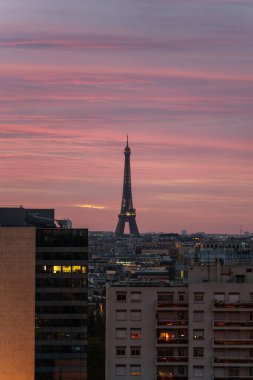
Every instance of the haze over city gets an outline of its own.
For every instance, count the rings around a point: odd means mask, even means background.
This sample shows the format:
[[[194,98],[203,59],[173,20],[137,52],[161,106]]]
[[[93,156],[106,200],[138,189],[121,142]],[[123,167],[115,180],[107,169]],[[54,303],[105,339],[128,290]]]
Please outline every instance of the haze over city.
[[[183,227],[190,231],[223,232],[239,233],[241,223],[245,230],[253,231],[252,117],[253,9],[252,0],[194,0],[190,1],[178,0],[103,1],[27,0],[2,0],[0,6],[1,35],[0,40],[0,136],[1,204],[22,204],[27,207],[51,207],[56,209],[58,217],[70,217],[76,227],[85,225],[93,230],[115,230],[121,201],[124,157],[123,152],[128,132],[132,151],[131,160],[133,200],[140,232],[151,231],[180,231]]]

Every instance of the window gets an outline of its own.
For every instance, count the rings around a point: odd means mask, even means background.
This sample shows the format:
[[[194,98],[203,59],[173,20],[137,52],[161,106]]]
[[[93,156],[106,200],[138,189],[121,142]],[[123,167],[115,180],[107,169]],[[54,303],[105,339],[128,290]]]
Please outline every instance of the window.
[[[72,266],[72,273],[81,273],[81,266],[77,265],[76,266]]]
[[[125,310],[116,310],[116,320],[121,321],[125,321],[127,318],[127,311]]]
[[[133,376],[141,376],[141,365],[135,364],[137,365],[130,365],[130,375]]]
[[[185,301],[185,293],[184,292],[180,292],[178,298],[179,298],[179,302],[181,302]]]
[[[130,331],[130,335],[131,339],[141,339],[141,328],[131,328]]]
[[[240,300],[240,298],[239,293],[229,293],[228,297],[229,301],[229,302],[233,303],[235,302],[239,302]]]
[[[62,273],[71,273],[71,266],[62,266]]]
[[[126,302],[127,292],[116,292],[116,298],[117,302]]]
[[[235,367],[233,368],[229,368],[228,371],[229,376],[233,377],[231,376],[238,377],[239,375],[239,368]]]
[[[134,347],[130,347],[130,350],[131,356],[136,356],[134,357],[139,356],[140,356],[141,352],[141,347],[139,346],[132,346]]]
[[[124,365],[118,364],[120,365],[116,365],[115,370],[116,377],[117,376],[125,376],[126,374],[126,365]]]
[[[73,266],[53,266],[53,273],[57,274],[58,273],[86,273],[87,271],[87,267],[85,266],[75,265]],[[44,267],[44,270],[47,269],[47,267]]]
[[[178,366],[178,374],[180,375],[184,375],[185,373],[185,367],[183,366]]]
[[[194,329],[193,332],[193,340],[204,340],[204,330],[202,329]]]
[[[126,328],[116,328],[116,338],[121,339],[125,339],[127,335],[127,331]]]
[[[194,301],[197,302],[203,302],[204,300],[204,293],[199,292],[195,292],[197,293],[194,293]]]
[[[249,294],[250,298],[250,302],[253,302],[253,293],[251,293]]]
[[[179,320],[184,320],[185,318],[185,313],[181,311],[180,310],[177,314],[178,321]]]
[[[182,338],[186,337],[186,330],[180,329],[178,331],[178,337],[181,338]]]
[[[175,338],[174,333],[173,333],[169,331],[164,331],[160,330],[159,332],[158,330],[157,337],[159,341],[159,343],[165,343],[169,342],[173,339]]]
[[[133,321],[140,321],[141,319],[141,310],[131,310],[130,313],[130,319]]]
[[[194,347],[193,350],[193,357],[204,357],[204,348],[200,347]]]
[[[179,357],[183,357],[186,356],[185,349],[183,348],[178,348],[178,355]]]
[[[204,366],[193,366],[193,376],[196,377],[204,377]]]
[[[161,303],[173,303],[173,293],[158,293],[158,302]]]
[[[224,302],[225,300],[225,293],[214,293],[214,300],[218,302]]]
[[[239,283],[244,283],[245,281],[245,276],[243,275],[236,275],[236,282]]]
[[[193,314],[193,321],[196,322],[203,322],[204,320],[204,311],[194,311]]]
[[[137,292],[137,291],[135,292],[131,292],[131,302],[140,302],[141,300],[141,292]]]
[[[124,347],[120,346],[116,347],[116,356],[125,356],[126,354],[126,347]]]
[[[169,356],[167,357],[172,357],[174,353],[174,349],[172,348],[164,347],[161,347],[157,348],[157,356],[161,356],[164,357]]]

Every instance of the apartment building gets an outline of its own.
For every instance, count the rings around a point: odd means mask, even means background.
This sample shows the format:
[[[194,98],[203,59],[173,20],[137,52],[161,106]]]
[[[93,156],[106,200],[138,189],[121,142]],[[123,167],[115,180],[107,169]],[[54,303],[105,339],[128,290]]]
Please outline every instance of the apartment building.
[[[224,263],[218,259],[210,264],[200,264],[196,262],[189,267],[188,280],[188,286],[165,286],[158,283],[135,283],[108,285],[107,290],[106,366],[106,380],[128,380],[137,378],[141,380],[162,380],[173,379],[184,380],[188,379],[193,380],[249,379],[253,379],[253,273],[251,260],[247,261],[232,259]]]

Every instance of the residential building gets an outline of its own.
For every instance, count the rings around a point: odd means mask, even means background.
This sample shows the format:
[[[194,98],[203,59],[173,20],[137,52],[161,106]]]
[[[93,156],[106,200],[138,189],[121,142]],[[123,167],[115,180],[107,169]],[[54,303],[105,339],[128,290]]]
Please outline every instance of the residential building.
[[[217,260],[204,264],[194,259],[194,263],[189,266],[188,285],[174,286],[170,283],[166,286],[149,282],[112,284],[107,286],[106,373],[106,380],[128,380],[136,378],[143,380],[165,380],[169,379],[188,380],[218,380],[231,378],[248,380],[253,378],[253,279],[252,260],[246,260],[243,264],[243,257],[234,257],[225,261]]]

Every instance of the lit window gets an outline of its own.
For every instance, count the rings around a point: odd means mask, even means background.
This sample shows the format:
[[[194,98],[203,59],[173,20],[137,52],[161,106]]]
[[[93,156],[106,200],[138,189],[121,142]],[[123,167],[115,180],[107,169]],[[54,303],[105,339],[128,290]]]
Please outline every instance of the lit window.
[[[202,330],[198,329],[194,329],[193,332],[193,340],[204,340],[204,330],[200,329]]]
[[[81,273],[81,266],[72,266],[72,272],[75,273]]]
[[[86,273],[87,271],[87,267],[86,266],[82,266],[82,273]]]
[[[137,365],[137,364],[135,365],[130,365],[130,375],[133,376],[141,376],[141,365]]]
[[[126,374],[126,365],[116,365],[115,370],[116,377],[117,376],[125,376]]]
[[[131,328],[130,333],[131,340],[132,339],[141,339],[141,328]]]
[[[61,266],[54,266],[53,269],[53,273],[61,273]]]
[[[169,342],[174,338],[174,334],[170,332],[166,331],[159,331],[158,335],[158,339],[162,342]]]
[[[62,266],[62,273],[71,273],[71,266]]]

